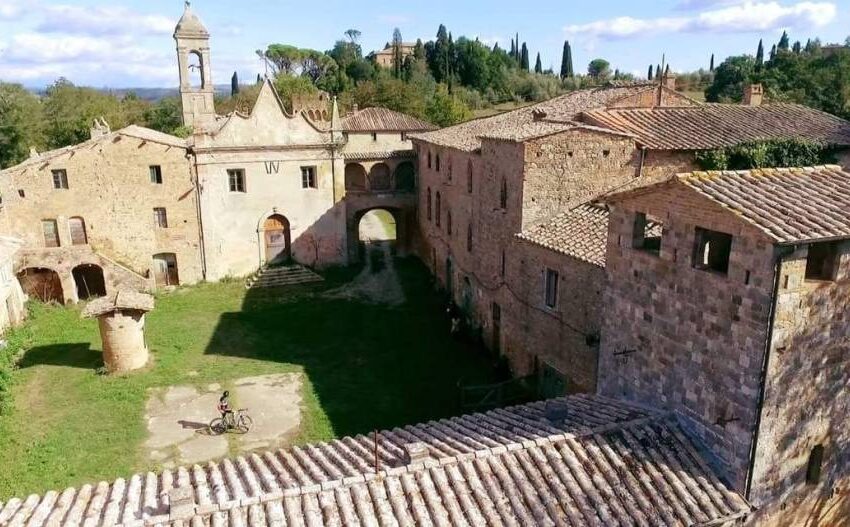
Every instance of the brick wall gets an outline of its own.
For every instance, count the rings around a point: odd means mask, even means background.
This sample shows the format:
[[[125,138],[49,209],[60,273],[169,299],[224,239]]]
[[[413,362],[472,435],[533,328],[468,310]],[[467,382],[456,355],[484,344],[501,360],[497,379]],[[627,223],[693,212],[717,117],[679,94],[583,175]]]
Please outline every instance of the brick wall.
[[[739,492],[744,490],[749,457],[750,439],[755,422],[760,375],[767,334],[773,284],[773,248],[761,234],[692,191],[669,187],[614,204],[609,227],[606,275],[608,279],[600,356],[600,392],[676,411],[686,426],[714,453],[718,466]],[[692,267],[696,230],[697,226],[733,235],[728,273],[724,275]],[[660,256],[631,248],[635,211],[652,214],[664,222]]]

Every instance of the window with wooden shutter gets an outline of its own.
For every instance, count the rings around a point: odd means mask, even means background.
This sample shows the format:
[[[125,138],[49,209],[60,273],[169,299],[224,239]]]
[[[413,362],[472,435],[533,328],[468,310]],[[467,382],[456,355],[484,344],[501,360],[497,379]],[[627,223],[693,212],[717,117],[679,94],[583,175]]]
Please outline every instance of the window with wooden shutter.
[[[545,271],[545,303],[546,307],[553,308],[557,307],[558,291],[558,282],[559,276],[557,271],[547,268]]]
[[[168,226],[167,216],[166,209],[161,207],[153,208],[154,211],[155,225],[160,228],[167,228]]]
[[[67,173],[66,169],[60,169],[56,170],[52,170],[51,173],[52,173],[53,185],[55,189],[68,189],[69,187]]]
[[[79,217],[71,217],[69,220],[69,228],[72,245],[87,245],[87,236],[85,222],[83,218]]]
[[[60,242],[57,224],[56,220],[52,219],[42,220],[42,227],[45,244],[45,247],[60,247]]]

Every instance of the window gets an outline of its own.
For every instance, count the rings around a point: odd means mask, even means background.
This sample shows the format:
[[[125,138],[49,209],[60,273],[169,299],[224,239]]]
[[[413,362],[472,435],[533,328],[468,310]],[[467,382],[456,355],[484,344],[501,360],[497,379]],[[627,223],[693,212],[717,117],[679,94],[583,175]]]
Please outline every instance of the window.
[[[432,217],[432,199],[431,190],[428,186],[426,197],[426,216],[428,221],[431,221]]]
[[[441,159],[439,154],[437,154],[436,157],[436,165],[435,165],[437,173],[438,172],[440,172],[441,168]]]
[[[728,234],[697,227],[695,231],[695,243],[693,259],[693,267],[704,270],[725,274],[728,272],[728,268],[730,256],[732,240],[732,236]]]
[[[71,217],[69,220],[69,228],[72,245],[87,245],[87,236],[85,222],[82,217]]]
[[[58,232],[57,223],[55,219],[48,219],[46,220],[42,220],[42,227],[45,247],[59,247],[60,245],[59,233]]]
[[[229,169],[227,172],[230,192],[237,192],[246,193],[246,188],[245,173],[244,169]]]
[[[501,252],[500,273],[503,278],[506,274],[506,253],[503,249]]]
[[[805,280],[831,281],[835,279],[836,271],[838,267],[839,259],[838,242],[822,242],[809,245],[805,274]]]
[[[373,132],[371,135],[372,139],[372,141],[377,141],[378,138],[377,133]]]
[[[473,164],[471,160],[468,162],[467,173],[467,192],[471,194],[473,191]]]
[[[436,194],[435,217],[435,222],[437,227],[441,227],[441,196],[439,191],[437,191]]]
[[[447,212],[447,219],[446,223],[447,227],[447,233],[450,237],[452,234],[452,217],[451,212],[449,209]]]
[[[161,207],[153,208],[155,224],[158,228],[167,228],[168,226],[166,209]]]
[[[161,184],[163,183],[161,166],[157,165],[149,166],[150,178],[151,183],[157,184]]]
[[[507,184],[505,179],[503,179],[501,184],[500,195],[500,209],[507,209]]]
[[[26,197],[24,189],[18,189],[18,193],[21,198],[25,198]]]
[[[545,271],[545,298],[544,298],[546,307],[555,308],[557,304],[558,288],[558,278],[559,276],[557,271],[547,268]]]
[[[301,167],[302,188],[317,188],[316,170],[316,166],[309,166],[305,167]]]
[[[55,189],[68,189],[69,187],[67,175],[67,171],[64,169],[60,169],[58,170],[52,170],[53,185]]]
[[[432,155],[430,151],[427,154],[427,167],[430,169],[432,166]]]
[[[471,252],[473,247],[473,235],[472,224],[468,225],[467,234],[467,250]]]
[[[824,453],[824,447],[821,445],[816,445],[812,450],[809,458],[806,473],[806,484],[813,485],[820,482],[821,476]]]
[[[406,132],[402,132],[401,131],[400,136],[401,141],[406,141],[407,139],[407,134]]]
[[[452,162],[451,158],[448,159],[447,172],[447,179],[450,183],[452,180]]]
[[[651,253],[657,256],[660,255],[663,227],[663,223],[655,217],[639,211],[635,216],[633,234],[633,248]]]

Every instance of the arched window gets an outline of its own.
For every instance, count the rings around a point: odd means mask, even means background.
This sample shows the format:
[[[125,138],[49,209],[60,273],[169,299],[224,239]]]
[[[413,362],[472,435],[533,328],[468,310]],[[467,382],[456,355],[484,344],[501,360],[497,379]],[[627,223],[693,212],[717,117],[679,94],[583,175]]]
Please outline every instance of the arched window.
[[[467,250],[471,252],[473,247],[473,235],[472,224],[468,224],[467,235]]]
[[[502,179],[500,193],[500,208],[505,209],[507,208],[507,196],[508,198],[507,189],[507,184],[505,179]]]
[[[432,166],[432,154],[430,150],[429,150],[427,154],[427,167],[430,169]]]
[[[806,483],[812,485],[816,484],[820,482],[823,462],[824,454],[824,447],[819,444],[812,449],[808,462],[806,474]]]
[[[73,245],[87,245],[87,233],[84,219],[81,217],[71,217],[68,221],[71,240]]]
[[[431,221],[432,217],[432,199],[431,190],[428,186],[426,197],[426,216],[428,221]]]
[[[436,171],[439,172],[440,172],[441,168],[441,159],[439,154],[437,154],[436,157]]]
[[[350,163],[345,166],[345,184],[346,190],[355,190],[362,191],[366,189],[366,183],[367,177],[365,168],[358,163]]]
[[[205,88],[206,84],[206,77],[204,69],[203,57],[199,51],[191,51],[188,55],[188,70],[191,87],[196,89],[201,88]]]
[[[452,161],[451,157],[449,157],[447,163],[447,178],[450,183],[452,180]]]
[[[447,228],[447,233],[450,237],[452,234],[452,219],[451,210],[447,210],[447,218],[446,222]]]
[[[435,216],[435,222],[437,227],[441,227],[441,196],[439,191],[436,192]]]
[[[406,161],[399,164],[396,168],[394,172],[395,186],[397,190],[404,191],[411,191],[415,189],[415,172],[414,165],[410,162]]]
[[[473,161],[469,159],[467,169],[467,192],[471,194],[473,190]]]

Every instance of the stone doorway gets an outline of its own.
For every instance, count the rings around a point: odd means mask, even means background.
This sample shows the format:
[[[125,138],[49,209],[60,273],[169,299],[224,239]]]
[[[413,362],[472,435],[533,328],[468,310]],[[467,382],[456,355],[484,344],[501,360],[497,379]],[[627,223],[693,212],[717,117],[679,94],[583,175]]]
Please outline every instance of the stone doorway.
[[[273,264],[282,263],[289,260],[291,255],[290,223],[283,215],[275,214],[268,217],[265,221],[263,226],[263,230],[265,246],[265,260],[267,264]]]
[[[175,253],[161,253],[153,256],[154,264],[154,272],[155,282],[158,287],[167,286],[175,286],[179,285],[179,275],[176,257]]]
[[[26,268],[19,272],[17,276],[24,292],[30,297],[46,303],[51,302],[64,303],[64,298],[61,280],[57,272],[46,268]]]
[[[106,288],[103,270],[100,266],[92,264],[82,264],[72,269],[72,276],[76,285],[77,296],[79,300],[87,300],[94,297],[106,296]]]

